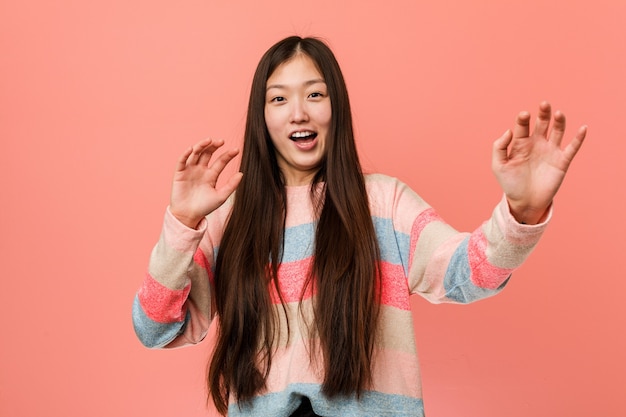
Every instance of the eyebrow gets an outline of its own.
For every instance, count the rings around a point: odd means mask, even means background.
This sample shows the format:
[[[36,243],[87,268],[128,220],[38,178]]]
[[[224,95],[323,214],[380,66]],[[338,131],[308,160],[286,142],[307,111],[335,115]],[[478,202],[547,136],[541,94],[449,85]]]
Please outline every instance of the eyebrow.
[[[319,78],[320,79],[312,79],[305,82],[302,85],[306,87],[316,84],[321,83],[325,84],[325,82],[323,79]],[[266,91],[267,91],[274,88],[279,89],[284,89],[288,87],[286,85],[278,84],[267,85]]]

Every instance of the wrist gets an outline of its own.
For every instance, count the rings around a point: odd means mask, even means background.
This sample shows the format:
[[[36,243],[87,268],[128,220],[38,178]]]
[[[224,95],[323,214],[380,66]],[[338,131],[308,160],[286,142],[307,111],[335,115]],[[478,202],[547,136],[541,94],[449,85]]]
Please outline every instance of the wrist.
[[[192,229],[197,229],[198,225],[202,221],[202,217],[198,218],[196,217],[192,217],[185,215],[181,213],[177,213],[175,210],[170,207],[170,212],[179,222],[188,227]]]
[[[550,204],[545,207],[539,207],[520,206],[516,205],[507,199],[508,204],[510,213],[518,223],[523,224],[531,225],[535,225],[541,223],[546,220],[549,210]]]

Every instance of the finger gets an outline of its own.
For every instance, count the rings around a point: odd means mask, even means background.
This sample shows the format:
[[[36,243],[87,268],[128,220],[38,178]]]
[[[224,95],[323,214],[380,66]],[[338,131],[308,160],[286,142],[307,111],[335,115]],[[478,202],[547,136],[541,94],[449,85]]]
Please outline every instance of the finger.
[[[515,125],[513,129],[513,137],[518,138],[525,138],[529,136],[530,113],[526,111],[521,111],[517,116],[515,121]]]
[[[233,149],[227,152],[226,152],[219,157],[210,167],[210,171],[213,177],[215,182],[226,166],[240,151],[237,149]]]
[[[188,160],[193,151],[193,147],[189,147],[179,158],[176,165],[176,171],[182,171],[186,168]]]
[[[588,127],[586,126],[581,126],[578,131],[574,138],[567,146],[564,151],[564,154],[569,164],[572,161],[584,142],[587,133]]]
[[[186,161],[186,166],[197,164],[200,157],[204,149],[211,143],[211,139],[205,139],[195,144],[191,147],[191,151],[188,155]]]
[[[219,188],[217,191],[219,198],[222,202],[226,201],[230,195],[234,192],[240,183],[244,173],[238,172],[230,177],[226,184]]]
[[[564,114],[560,111],[556,111],[554,115],[554,124],[550,134],[549,141],[553,142],[556,145],[560,147],[562,140],[564,136],[566,124],[566,119]]]
[[[540,105],[538,115],[536,120],[533,134],[542,136],[547,137],[548,128],[550,123],[551,115],[551,105],[547,101],[543,101]]]
[[[494,141],[492,149],[492,164],[495,168],[495,166],[505,164],[508,160],[508,147],[511,142],[513,138],[513,134],[509,128],[502,136]]]
[[[199,157],[197,163],[201,165],[208,165],[212,157],[217,150],[224,145],[224,140],[220,139],[212,139],[201,150],[198,155]]]

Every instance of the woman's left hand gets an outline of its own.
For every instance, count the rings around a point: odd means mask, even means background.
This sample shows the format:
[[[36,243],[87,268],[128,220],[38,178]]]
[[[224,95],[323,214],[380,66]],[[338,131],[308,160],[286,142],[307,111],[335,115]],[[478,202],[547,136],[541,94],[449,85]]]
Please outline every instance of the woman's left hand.
[[[534,224],[542,221],[560,186],[571,163],[581,146],[586,135],[587,127],[581,126],[572,141],[562,150],[561,145],[565,130],[565,115],[559,111],[555,111],[553,127],[549,129],[551,118],[551,107],[549,103],[541,102],[533,133],[530,135],[530,113],[521,111],[517,116],[513,131],[508,130],[493,143],[492,169],[506,196],[512,214],[519,223]]]

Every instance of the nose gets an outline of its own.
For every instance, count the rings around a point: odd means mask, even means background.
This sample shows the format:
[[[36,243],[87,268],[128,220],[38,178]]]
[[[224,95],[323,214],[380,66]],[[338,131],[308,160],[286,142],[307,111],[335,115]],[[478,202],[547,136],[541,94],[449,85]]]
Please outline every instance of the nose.
[[[290,118],[292,123],[300,123],[307,122],[309,119],[308,113],[306,107],[306,105],[303,100],[296,100],[292,101],[292,105]]]

